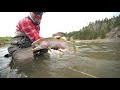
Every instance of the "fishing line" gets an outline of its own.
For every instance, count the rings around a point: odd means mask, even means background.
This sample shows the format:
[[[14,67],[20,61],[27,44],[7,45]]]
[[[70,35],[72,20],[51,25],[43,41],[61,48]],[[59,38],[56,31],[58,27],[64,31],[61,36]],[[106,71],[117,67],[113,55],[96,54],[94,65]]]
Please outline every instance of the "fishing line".
[[[64,64],[62,62],[62,65],[72,70],[83,74],[94,78],[99,78],[95,76],[81,71],[74,69],[70,67],[68,67]],[[60,63],[57,59],[56,61],[58,61]]]
[[[70,69],[74,71],[76,71],[86,75],[94,78],[99,78],[97,77],[92,75],[81,71],[74,69],[70,67],[67,67]]]

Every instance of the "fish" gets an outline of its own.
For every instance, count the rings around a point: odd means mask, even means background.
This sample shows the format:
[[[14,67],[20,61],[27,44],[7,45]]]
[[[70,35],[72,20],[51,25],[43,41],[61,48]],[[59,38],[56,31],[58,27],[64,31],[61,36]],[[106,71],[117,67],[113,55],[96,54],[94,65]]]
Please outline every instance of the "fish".
[[[39,50],[44,48],[48,48],[48,50],[52,50],[51,49],[62,51],[61,52],[65,50],[68,50],[69,52],[74,51],[75,56],[76,54],[76,50],[77,52],[76,46],[74,42],[65,40],[66,39],[60,38],[58,39],[53,37],[49,37],[47,38],[39,39],[36,41],[32,43],[32,46],[36,48],[33,48],[33,51]],[[44,45],[41,44],[44,43]]]

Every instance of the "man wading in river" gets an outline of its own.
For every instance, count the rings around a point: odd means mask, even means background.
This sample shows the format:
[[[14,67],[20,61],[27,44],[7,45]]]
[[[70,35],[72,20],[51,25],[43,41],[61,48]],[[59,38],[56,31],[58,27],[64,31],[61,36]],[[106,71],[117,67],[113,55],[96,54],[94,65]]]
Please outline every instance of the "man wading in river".
[[[9,54],[7,55],[5,55],[5,57],[10,56],[12,56],[13,59],[18,60],[24,60],[33,59],[34,55],[39,52],[41,54],[47,53],[48,51],[49,50],[45,48],[37,51],[34,51],[33,53],[32,49],[31,44],[35,41],[39,39],[43,39],[41,38],[43,37],[39,36],[40,30],[40,24],[42,17],[44,13],[45,12],[30,12],[30,15],[26,17],[19,21],[17,25],[16,24],[16,28],[15,37],[12,38],[10,45],[8,48],[8,50]],[[43,44],[47,45],[46,44],[45,41]]]

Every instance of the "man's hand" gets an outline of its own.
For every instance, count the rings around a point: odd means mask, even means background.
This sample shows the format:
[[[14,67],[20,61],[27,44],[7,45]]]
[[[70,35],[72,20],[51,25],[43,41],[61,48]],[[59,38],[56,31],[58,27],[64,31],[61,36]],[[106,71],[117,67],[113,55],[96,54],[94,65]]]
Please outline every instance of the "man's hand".
[[[41,45],[36,45],[33,49],[34,56],[35,55],[39,54],[43,54],[47,52],[48,52],[48,46],[47,42],[43,41],[43,42],[39,44]]]
[[[45,49],[48,48],[48,45],[46,41],[42,41],[44,42],[40,43],[40,45],[36,45],[33,49],[33,52],[38,51],[41,49]]]

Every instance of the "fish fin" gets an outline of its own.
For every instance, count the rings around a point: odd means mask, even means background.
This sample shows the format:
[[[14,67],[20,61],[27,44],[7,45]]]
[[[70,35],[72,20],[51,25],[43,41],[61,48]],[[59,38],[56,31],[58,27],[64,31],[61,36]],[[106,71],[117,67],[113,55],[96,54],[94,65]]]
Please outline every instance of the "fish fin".
[[[75,39],[74,41],[73,36],[71,36],[70,39],[71,42],[73,43],[74,55],[76,55],[78,49],[75,44]]]
[[[52,52],[50,48],[46,48],[51,52]]]
[[[63,53],[62,49],[59,49],[57,50]]]
[[[71,36],[70,39],[71,42],[74,43],[75,43],[75,39],[74,41],[73,36]]]

